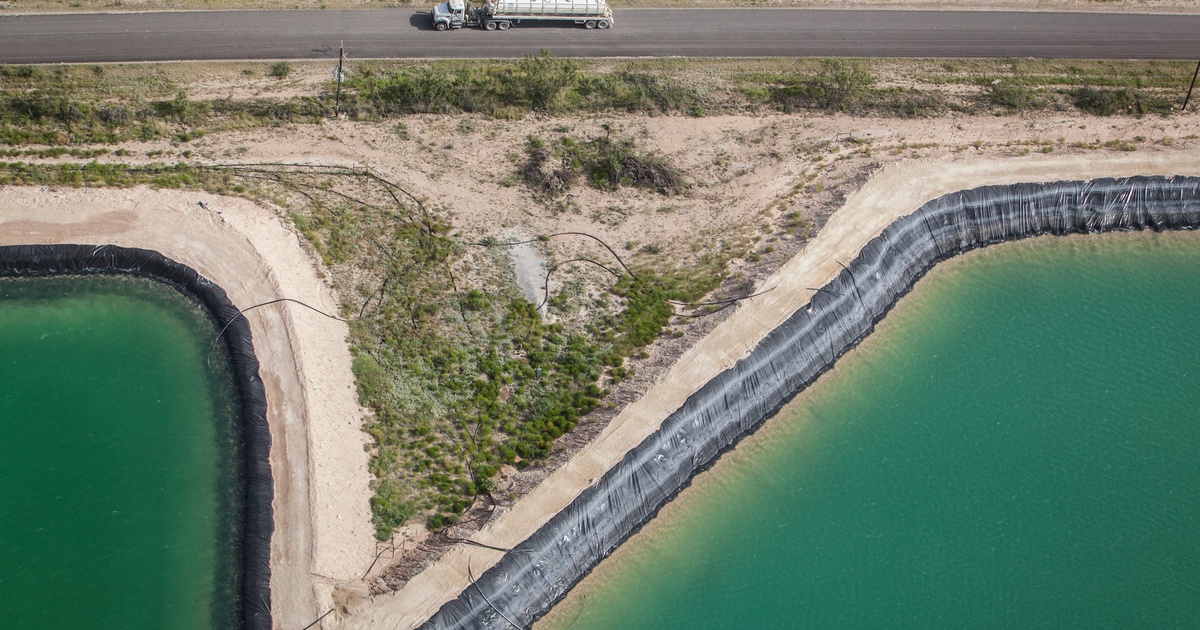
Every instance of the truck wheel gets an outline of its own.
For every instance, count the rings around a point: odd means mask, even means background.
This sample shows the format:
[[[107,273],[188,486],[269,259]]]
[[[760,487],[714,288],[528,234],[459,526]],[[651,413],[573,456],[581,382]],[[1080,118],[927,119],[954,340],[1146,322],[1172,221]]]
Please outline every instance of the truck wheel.
[[[511,23],[507,21],[503,21],[498,23],[498,26],[499,30],[507,30],[511,27]]]
[[[443,31],[447,30],[447,24],[444,22],[440,22],[436,23],[435,27],[437,31]]]
[[[611,24],[612,23],[606,20],[602,20],[597,23],[598,28],[602,29],[606,29],[610,28]]]
[[[496,22],[492,21],[487,21],[484,26],[486,30],[490,31],[494,31],[498,26]]]
[[[595,29],[597,25],[596,21],[590,20],[589,20],[585,22],[585,28],[588,29]]]

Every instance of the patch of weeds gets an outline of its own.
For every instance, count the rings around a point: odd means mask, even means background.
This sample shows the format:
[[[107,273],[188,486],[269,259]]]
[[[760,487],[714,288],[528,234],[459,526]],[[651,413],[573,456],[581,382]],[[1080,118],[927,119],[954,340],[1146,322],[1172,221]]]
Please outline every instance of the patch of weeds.
[[[371,500],[372,519],[375,526],[377,539],[384,540],[389,538],[393,530],[405,524],[417,512],[414,504],[408,499],[408,495],[402,491],[398,481],[392,478],[382,479],[375,489],[375,493]]]
[[[1012,111],[1024,111],[1042,106],[1043,102],[1038,98],[1037,91],[1021,79],[1009,78],[1001,78],[993,81],[986,86],[983,96],[988,104]]]
[[[678,112],[693,114],[704,110],[704,99],[698,91],[667,74],[639,72],[623,69],[612,72],[585,72],[575,60],[556,58],[544,50],[537,55],[529,55],[517,62],[472,63],[468,64],[449,62],[416,65],[385,73],[370,72],[358,74],[348,82],[352,90],[349,107],[359,115],[376,115],[422,113],[477,112],[504,119],[514,119],[530,111],[561,113],[580,111],[622,111],[655,113]]]
[[[282,79],[290,75],[293,69],[291,63],[287,61],[280,61],[274,64],[273,64],[269,72],[269,76]]]
[[[783,215],[783,223],[782,227],[785,232],[793,234],[798,238],[807,239],[811,237],[812,233],[812,222],[799,211],[792,211]]]
[[[1144,91],[1129,88],[1107,89],[1085,86],[1072,90],[1070,94],[1072,103],[1083,112],[1095,115],[1108,116],[1121,114],[1139,116],[1152,113],[1166,116],[1173,111],[1174,107],[1170,100]]]
[[[809,96],[814,99],[819,108],[826,111],[845,111],[855,104],[875,82],[875,78],[860,60],[842,59],[823,60],[820,71],[808,83]]]
[[[821,61],[820,67],[814,75],[806,76],[797,74],[782,80],[779,87],[770,88],[772,99],[777,106],[786,111],[804,108],[816,109],[828,112],[846,111],[857,107],[876,80],[862,61],[849,59],[826,59]]]
[[[201,168],[189,164],[134,166],[122,164],[102,164],[94,161],[85,163],[55,164],[0,163],[0,185],[51,185],[119,187],[124,188],[139,185],[150,185],[160,187],[200,189],[214,193],[228,192],[235,178],[226,170],[217,168]]]
[[[592,186],[601,190],[615,190],[625,185],[652,190],[665,195],[672,195],[681,191],[686,185],[681,174],[661,157],[638,152],[633,139],[613,139],[610,133],[587,141],[582,141],[569,136],[560,138],[549,148],[540,138],[530,137],[526,147],[527,158],[520,170],[525,183],[538,192],[554,195],[565,191],[582,175]]]
[[[937,116],[946,111],[949,107],[944,97],[938,93],[909,88],[889,88],[885,90],[873,90],[864,99],[864,108],[882,115],[908,118]]]

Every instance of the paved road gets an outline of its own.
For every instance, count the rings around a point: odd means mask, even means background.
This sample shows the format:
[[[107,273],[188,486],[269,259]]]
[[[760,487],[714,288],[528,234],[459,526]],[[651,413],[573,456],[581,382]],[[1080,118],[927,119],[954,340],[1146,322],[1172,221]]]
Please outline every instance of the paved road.
[[[292,59],[336,57],[339,43],[344,41],[352,58],[444,58],[519,57],[546,48],[559,57],[705,56],[998,57],[1200,59],[1200,16],[1083,13],[823,10],[783,9],[618,9],[614,29],[587,31],[572,25],[519,25],[504,33],[476,30],[437,32],[430,29],[428,11],[398,10],[186,12],[103,14],[19,15],[0,16],[0,63],[95,62],[245,59]]]

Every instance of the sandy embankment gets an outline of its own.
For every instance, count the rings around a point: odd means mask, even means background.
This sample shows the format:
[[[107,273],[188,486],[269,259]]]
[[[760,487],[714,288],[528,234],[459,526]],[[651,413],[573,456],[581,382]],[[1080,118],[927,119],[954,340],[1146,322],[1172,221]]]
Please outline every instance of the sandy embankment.
[[[275,530],[272,542],[272,608],[276,628],[302,628],[330,605],[330,593],[336,582],[359,580],[376,551],[370,525],[367,455],[350,363],[347,325],[296,305],[280,304],[256,309],[247,314],[268,398],[268,415],[272,436],[271,463],[275,481]],[[151,249],[190,266],[225,289],[240,309],[281,297],[297,299],[328,313],[337,313],[337,300],[285,223],[272,211],[244,199],[216,197],[202,193],[146,189],[60,189],[9,187],[0,189],[0,244],[110,244]],[[209,210],[196,203],[203,198]]]
[[[1086,155],[976,160],[920,160],[893,164],[880,171],[839,209],[810,244],[757,289],[770,292],[742,303],[737,311],[700,342],[690,349],[648,393],[620,413],[597,439],[530,493],[474,536],[475,541],[497,547],[512,547],[524,540],[653,431],[701,385],[748,354],[763,336],[808,302],[813,292],[808,288],[824,286],[869,241],[894,220],[917,209],[924,202],[944,194],[983,185],[1145,175],[1200,175],[1200,150],[1182,150],[1133,155]],[[500,559],[501,553],[480,547],[459,545],[393,595],[377,597],[361,606],[343,625],[352,628],[415,628],[440,607],[468,586],[468,567],[477,576]]]

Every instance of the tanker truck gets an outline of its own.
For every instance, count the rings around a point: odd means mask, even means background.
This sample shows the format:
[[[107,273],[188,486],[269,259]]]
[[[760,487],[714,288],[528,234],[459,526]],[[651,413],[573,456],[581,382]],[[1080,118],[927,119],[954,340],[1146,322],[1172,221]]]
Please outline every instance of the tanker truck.
[[[473,6],[464,0],[449,0],[433,7],[432,18],[434,28],[439,31],[469,27],[479,27],[489,30],[505,30],[524,21],[548,21],[571,22],[589,29],[609,29],[613,24],[612,11],[605,0],[487,0],[483,5]]]

